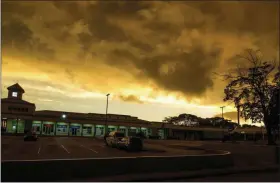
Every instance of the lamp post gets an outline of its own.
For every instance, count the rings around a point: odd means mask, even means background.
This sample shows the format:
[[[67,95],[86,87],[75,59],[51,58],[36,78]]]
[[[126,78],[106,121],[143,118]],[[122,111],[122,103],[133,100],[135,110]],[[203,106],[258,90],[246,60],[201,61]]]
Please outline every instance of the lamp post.
[[[107,97],[106,108],[106,115],[105,128],[105,136],[107,132],[107,128],[108,114],[108,101],[110,94],[109,92],[106,96]]]
[[[61,116],[63,120],[64,122],[67,116],[66,115],[66,114],[62,114],[62,116]],[[67,128],[68,132],[68,137],[69,135],[70,123],[69,125],[68,123],[68,130]],[[57,126],[56,124],[55,131],[57,127]]]

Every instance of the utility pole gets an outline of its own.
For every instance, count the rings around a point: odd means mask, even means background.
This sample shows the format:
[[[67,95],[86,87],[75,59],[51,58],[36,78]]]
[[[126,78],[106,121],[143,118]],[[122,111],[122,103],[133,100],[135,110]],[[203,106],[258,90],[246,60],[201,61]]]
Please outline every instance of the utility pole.
[[[238,104],[237,109],[237,114],[238,126],[240,126],[240,106]]]
[[[223,110],[226,106],[221,106],[223,107],[219,107],[222,109],[222,119],[223,117]]]
[[[223,120],[222,126],[223,134],[223,139],[224,137],[224,132],[225,134],[224,130],[224,126],[226,125],[223,124],[224,122],[225,121]],[[224,119],[224,118],[223,117],[223,110],[225,107],[226,106],[221,106],[223,107],[219,107],[222,109],[222,119]]]
[[[107,133],[107,128],[108,114],[108,99],[110,95],[109,93],[105,96],[107,96],[106,111],[106,115],[105,128],[105,136]]]

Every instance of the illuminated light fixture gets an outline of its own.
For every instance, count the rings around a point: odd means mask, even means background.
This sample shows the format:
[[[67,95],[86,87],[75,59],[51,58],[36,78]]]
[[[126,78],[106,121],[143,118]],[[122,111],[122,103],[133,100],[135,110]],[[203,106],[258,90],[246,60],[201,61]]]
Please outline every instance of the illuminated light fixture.
[[[65,119],[66,118],[66,114],[62,114],[62,118]]]

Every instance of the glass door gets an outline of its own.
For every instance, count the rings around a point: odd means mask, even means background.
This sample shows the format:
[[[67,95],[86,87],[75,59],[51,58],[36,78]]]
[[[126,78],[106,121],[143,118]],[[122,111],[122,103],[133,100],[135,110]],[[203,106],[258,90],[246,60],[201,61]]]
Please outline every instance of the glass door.
[[[53,132],[53,124],[43,124],[43,134],[46,135],[51,135]]]

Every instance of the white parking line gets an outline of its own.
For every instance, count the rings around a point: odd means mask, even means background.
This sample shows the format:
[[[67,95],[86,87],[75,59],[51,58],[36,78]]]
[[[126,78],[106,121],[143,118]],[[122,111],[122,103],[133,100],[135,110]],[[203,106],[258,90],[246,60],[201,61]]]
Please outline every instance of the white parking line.
[[[61,146],[67,153],[71,153],[62,145]]]
[[[82,147],[92,151],[93,152],[98,153],[98,152],[90,148],[88,148],[82,145],[79,145]]]
[[[41,147],[39,147],[38,152],[39,155],[40,153]]]

